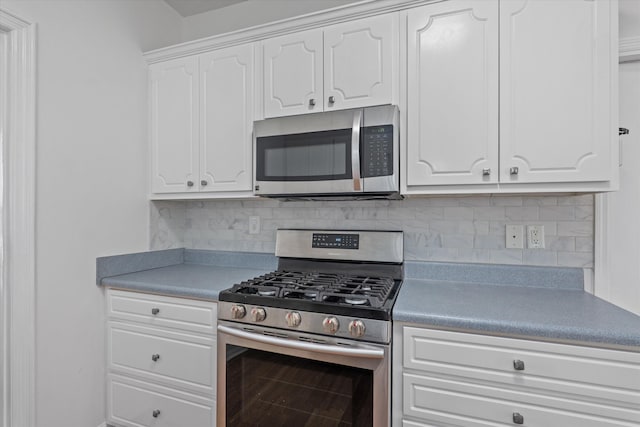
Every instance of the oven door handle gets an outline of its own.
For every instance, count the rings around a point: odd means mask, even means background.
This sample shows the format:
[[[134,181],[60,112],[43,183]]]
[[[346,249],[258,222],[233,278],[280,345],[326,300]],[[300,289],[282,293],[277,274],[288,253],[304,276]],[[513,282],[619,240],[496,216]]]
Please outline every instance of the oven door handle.
[[[218,331],[235,337],[242,338],[261,343],[281,346],[298,350],[317,352],[345,356],[365,358],[380,359],[384,359],[384,350],[371,348],[354,348],[343,346],[332,345],[313,343],[280,338],[254,333],[244,331],[222,325],[218,325]]]

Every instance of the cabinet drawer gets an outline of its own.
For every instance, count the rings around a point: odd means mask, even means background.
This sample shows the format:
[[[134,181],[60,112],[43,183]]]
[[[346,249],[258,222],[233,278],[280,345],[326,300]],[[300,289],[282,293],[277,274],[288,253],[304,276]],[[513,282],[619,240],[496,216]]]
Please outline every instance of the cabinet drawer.
[[[405,411],[412,411],[411,403],[420,400],[416,397],[424,393],[427,397],[422,400],[422,404],[431,405],[430,409],[446,411],[438,406],[438,400],[429,395],[425,390],[457,396],[468,396],[481,402],[487,401],[506,402],[510,404],[515,408],[528,408],[533,406],[554,412],[579,413],[583,416],[604,417],[608,419],[626,420],[635,424],[640,421],[640,407],[628,408],[611,405],[601,402],[586,401],[573,399],[572,395],[560,396],[555,396],[551,394],[538,394],[531,390],[523,389],[508,390],[501,386],[491,383],[483,384],[426,375],[405,374],[403,374],[404,396],[410,396],[406,403]],[[516,413],[521,411],[513,409]],[[627,425],[623,423],[614,425]]]
[[[110,322],[108,326],[108,360],[110,369],[137,376],[167,385],[179,387],[189,390],[213,395],[216,378],[215,363],[215,340],[210,338],[163,330],[126,324],[117,322]]]
[[[107,381],[108,421],[119,426],[134,427],[144,427],[148,426],[159,427],[210,427],[215,425],[215,407],[214,402],[184,393],[177,393],[173,391],[141,382],[122,378],[117,376],[109,376]]]
[[[196,332],[214,334],[217,317],[216,306],[215,302],[192,300],[109,289],[107,299],[108,303],[107,314],[110,318],[114,318],[133,321],[146,324],[188,330]]]
[[[551,426],[574,427],[637,427],[640,413],[636,410],[635,415],[630,411],[626,414],[615,414],[626,416],[628,422],[610,417],[615,408],[607,408],[602,404],[590,410],[596,414],[589,414],[570,410],[575,408],[581,410],[589,407],[585,404],[565,399],[557,404],[562,409],[533,404],[529,402],[550,402],[555,399],[544,396],[538,396],[525,392],[504,391],[498,388],[449,380],[405,374],[403,378],[403,415],[431,422],[439,426],[479,426],[516,425],[514,418],[517,414],[523,417],[523,425],[530,427],[547,427]]]
[[[530,391],[568,393],[582,396],[597,402],[613,402],[631,408],[640,407],[640,353],[617,351],[468,334],[404,327],[403,332],[403,368],[486,382],[492,382],[511,388],[526,388]],[[522,370],[515,370],[514,361],[521,361],[524,366]]]

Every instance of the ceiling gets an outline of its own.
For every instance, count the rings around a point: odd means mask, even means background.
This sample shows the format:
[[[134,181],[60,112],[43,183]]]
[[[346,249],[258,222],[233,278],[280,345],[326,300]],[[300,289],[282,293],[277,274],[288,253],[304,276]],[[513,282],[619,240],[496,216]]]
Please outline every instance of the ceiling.
[[[246,1],[248,0],[164,0],[183,17],[186,17],[212,10],[221,8]]]

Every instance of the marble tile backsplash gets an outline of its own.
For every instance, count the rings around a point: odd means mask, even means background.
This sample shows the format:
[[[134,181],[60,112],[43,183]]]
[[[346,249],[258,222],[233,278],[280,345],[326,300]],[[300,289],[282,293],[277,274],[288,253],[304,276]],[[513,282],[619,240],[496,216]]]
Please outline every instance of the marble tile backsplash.
[[[237,201],[157,201],[151,203],[150,244],[152,250],[179,247],[202,249],[274,253],[275,245],[275,230],[279,228],[376,229],[404,230],[405,234],[405,259],[414,260],[581,267],[593,268],[594,200],[592,195],[535,196],[488,196],[473,196],[413,198],[397,201],[307,202],[286,202],[266,199]],[[545,249],[505,249],[505,228],[506,224],[544,225]],[[259,234],[249,234],[249,216],[260,216],[261,230]]]

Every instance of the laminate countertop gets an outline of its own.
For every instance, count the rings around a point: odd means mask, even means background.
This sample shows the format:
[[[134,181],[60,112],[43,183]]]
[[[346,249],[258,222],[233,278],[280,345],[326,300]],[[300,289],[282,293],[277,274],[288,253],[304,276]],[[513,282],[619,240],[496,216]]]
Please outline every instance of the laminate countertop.
[[[447,330],[586,345],[640,352],[640,317],[583,291],[583,269],[567,268],[419,262],[405,262],[405,277],[392,312],[393,321]],[[277,258],[269,254],[244,253],[180,249],[97,258],[97,285],[127,290],[217,301],[219,292],[244,281],[277,269]]]
[[[532,267],[492,266],[476,264],[417,263],[406,267],[406,278],[394,307],[393,316],[394,321],[403,322],[441,329],[547,341],[572,343],[640,352],[640,317],[590,294],[583,290],[582,269]]]
[[[241,282],[275,270],[277,266],[276,256],[264,254],[178,249],[97,258],[97,284],[113,288],[182,297],[217,301],[219,292]]]

